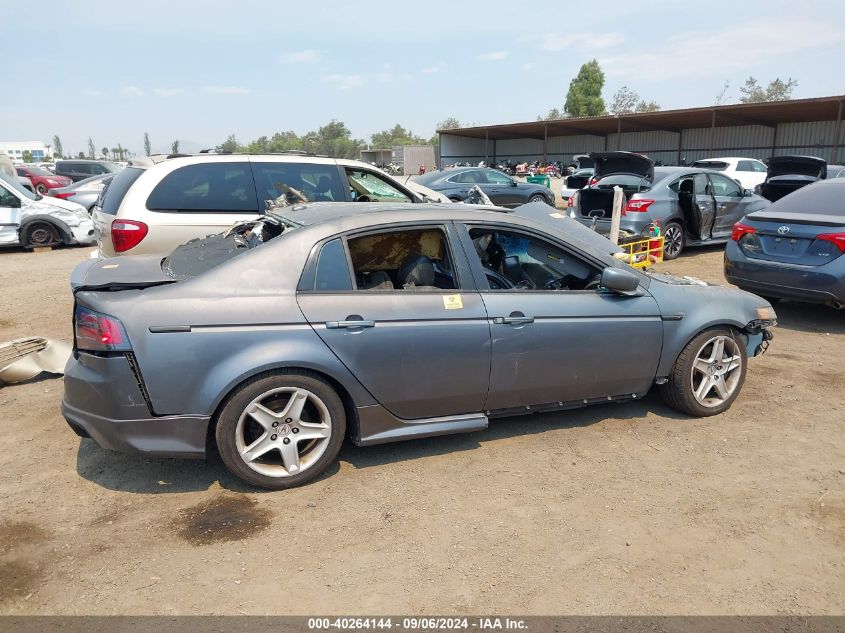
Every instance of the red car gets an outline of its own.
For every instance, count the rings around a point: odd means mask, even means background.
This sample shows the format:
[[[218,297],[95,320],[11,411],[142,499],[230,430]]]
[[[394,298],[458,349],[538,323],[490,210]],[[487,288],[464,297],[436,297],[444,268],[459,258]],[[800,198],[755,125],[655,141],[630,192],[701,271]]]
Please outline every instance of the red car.
[[[48,189],[67,186],[73,182],[69,177],[55,175],[43,168],[35,166],[17,166],[16,169],[19,176],[26,177],[30,179],[37,193],[46,196]]]

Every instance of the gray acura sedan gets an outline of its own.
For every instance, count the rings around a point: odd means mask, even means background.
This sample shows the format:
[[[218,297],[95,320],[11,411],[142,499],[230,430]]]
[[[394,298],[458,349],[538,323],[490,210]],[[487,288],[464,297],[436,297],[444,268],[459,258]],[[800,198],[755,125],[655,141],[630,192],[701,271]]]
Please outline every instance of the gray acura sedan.
[[[727,410],[741,391],[749,358],[766,350],[776,316],[769,303],[750,293],[667,275],[645,275],[614,258],[617,247],[571,219],[536,203],[509,213],[458,205],[316,203],[284,209],[234,226],[228,232],[185,243],[168,256],[136,256],[80,264],[72,275],[74,350],[66,368],[62,413],[74,431],[106,448],[162,456],[201,457],[214,444],[230,472],[251,485],[272,489],[295,487],[315,478],[336,458],[345,436],[362,445],[485,429],[493,417],[639,399],[656,383],[670,405],[692,416],[710,416]]]
[[[460,202],[466,199],[472,187],[477,186],[498,206],[512,208],[530,202],[542,202],[555,207],[555,198],[553,192],[543,185],[520,182],[496,169],[477,167],[462,167],[430,172],[416,178],[416,182],[444,195],[454,202]]]

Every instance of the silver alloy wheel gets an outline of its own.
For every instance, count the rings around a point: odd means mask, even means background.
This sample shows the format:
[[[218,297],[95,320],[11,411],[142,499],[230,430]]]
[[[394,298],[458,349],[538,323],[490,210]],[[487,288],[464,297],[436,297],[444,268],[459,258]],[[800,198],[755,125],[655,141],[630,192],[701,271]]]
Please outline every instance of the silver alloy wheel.
[[[313,392],[298,387],[281,387],[263,393],[249,403],[239,418],[235,429],[237,450],[246,465],[262,475],[279,478],[292,476],[308,469],[324,454],[330,442],[332,426],[331,416],[325,403]]]
[[[529,198],[529,202],[531,203],[536,202],[540,202],[547,203],[546,199],[541,195],[537,194],[535,194]]]
[[[737,389],[742,372],[743,359],[737,342],[731,336],[717,335],[707,340],[697,352],[691,370],[691,383],[693,395],[698,403],[709,408],[719,406],[732,396]]]
[[[683,237],[680,227],[673,225],[667,228],[664,235],[664,252],[673,257],[679,253],[682,249]]]

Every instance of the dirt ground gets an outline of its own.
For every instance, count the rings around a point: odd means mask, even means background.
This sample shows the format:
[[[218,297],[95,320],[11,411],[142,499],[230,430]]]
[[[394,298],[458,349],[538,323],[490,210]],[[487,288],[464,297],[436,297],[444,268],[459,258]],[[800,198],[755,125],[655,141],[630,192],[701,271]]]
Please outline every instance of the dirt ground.
[[[707,420],[690,419],[665,407],[653,393],[642,402],[491,422],[489,431],[368,448],[344,447],[339,465],[311,485],[285,492],[263,493],[243,489],[217,461],[154,460],[108,452],[75,436],[60,417],[61,378],[46,378],[0,390],[0,614],[377,614],[381,613],[584,614],[841,614],[845,609],[845,313],[822,307],[779,304],[780,323],[769,354],[751,362],[743,392],[729,412]],[[36,334],[71,340],[69,272],[91,249],[62,249],[47,253],[1,252],[0,339]],[[720,247],[694,252],[660,268],[723,283]]]

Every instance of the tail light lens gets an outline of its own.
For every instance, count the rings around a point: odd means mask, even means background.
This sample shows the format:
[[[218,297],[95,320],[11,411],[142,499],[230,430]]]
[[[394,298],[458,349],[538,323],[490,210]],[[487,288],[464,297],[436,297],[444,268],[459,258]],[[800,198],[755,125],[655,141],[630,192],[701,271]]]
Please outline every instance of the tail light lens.
[[[575,204],[574,202],[575,196],[574,192],[568,199],[567,202],[567,208],[574,208]]]
[[[591,186],[597,184],[599,181],[599,179],[593,177],[589,180],[588,185]]]
[[[740,223],[736,223],[733,228],[731,239],[738,242],[742,237],[748,234],[752,234],[756,233],[756,228]]]
[[[139,244],[146,236],[148,232],[148,227],[145,223],[137,221],[115,219],[111,225],[111,238],[115,252],[124,252],[133,248]]]
[[[50,196],[61,199],[68,199],[77,194],[75,192],[58,192],[54,190],[49,190],[48,193]]]
[[[654,200],[650,199],[633,199],[629,200],[624,208],[623,213],[636,212],[646,212],[649,206],[655,202]]]
[[[831,242],[838,247],[841,252],[845,253],[845,233],[829,233],[825,234],[819,234],[815,239]]]
[[[118,319],[77,305],[74,317],[76,349],[87,351],[130,351],[131,347],[123,325]]]

